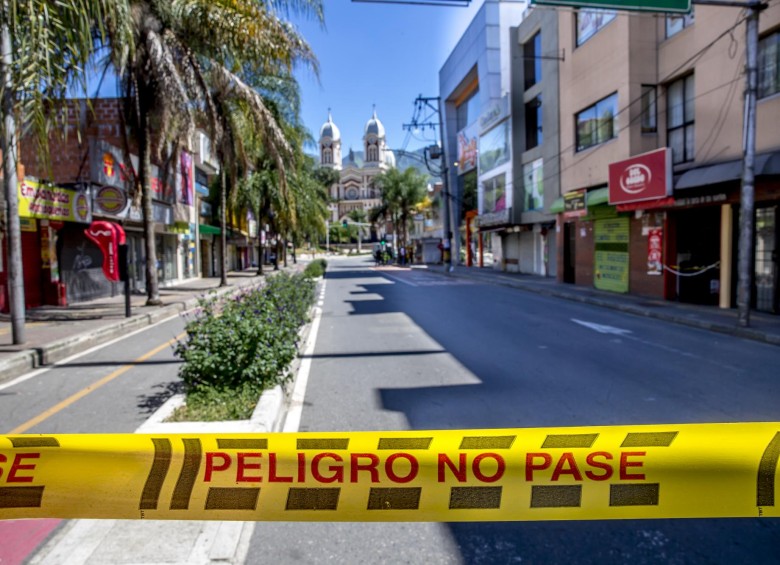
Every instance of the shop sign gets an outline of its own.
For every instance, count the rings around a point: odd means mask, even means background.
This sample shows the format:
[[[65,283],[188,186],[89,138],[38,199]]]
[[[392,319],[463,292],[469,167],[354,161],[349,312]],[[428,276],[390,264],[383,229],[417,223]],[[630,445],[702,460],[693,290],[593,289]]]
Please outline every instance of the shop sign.
[[[90,181],[101,186],[110,186],[124,190],[128,190],[131,185],[132,174],[128,170],[123,158],[123,151],[116,147],[102,140],[95,140],[91,142],[90,155]],[[133,165],[137,167],[137,159],[135,157]]]
[[[486,110],[481,114],[479,119],[480,133],[485,133],[500,122],[508,117],[509,113],[508,97],[506,96],[499,99],[491,101],[488,105]]]
[[[478,130],[476,124],[472,124],[457,133],[458,157],[458,174],[461,175],[473,170],[477,167],[478,150]]]
[[[614,205],[667,198],[672,192],[671,152],[669,148],[662,148],[618,162],[609,165],[609,204]]]
[[[691,0],[531,0],[531,5],[537,4],[542,5],[575,8],[594,8],[648,12],[666,12],[689,13],[691,10]]]
[[[20,217],[20,231],[25,232],[37,232],[38,229],[37,222],[34,218],[28,218]]]
[[[20,217],[69,221],[88,224],[91,219],[91,207],[87,192],[81,192],[25,179],[18,184],[19,212]]]
[[[586,202],[586,190],[578,190],[566,193],[563,197],[564,199],[564,217],[567,218],[581,217],[587,215]]]
[[[620,217],[619,218],[598,220],[594,222],[595,231],[594,284],[595,288],[608,291],[624,293],[628,293],[629,269],[629,217]]]
[[[104,274],[109,281],[118,282],[120,278],[119,251],[119,246],[125,244],[126,240],[125,232],[121,226],[112,222],[104,221],[94,221],[84,232],[87,237],[96,244],[103,254],[103,263],[102,268]]]
[[[663,228],[653,228],[649,230],[648,237],[648,257],[647,264],[648,268],[647,273],[649,275],[662,275],[663,269],[662,247],[663,245]]]
[[[103,186],[95,191],[93,201],[93,210],[95,214],[122,218],[126,216],[129,208],[129,200],[124,190],[113,186]]]
[[[716,194],[712,195],[708,195],[676,199],[674,203],[675,207],[695,206],[720,203],[727,201],[729,197],[725,194]]]
[[[507,208],[500,211],[479,215],[476,219],[475,222],[479,228],[484,228],[509,224],[511,208]]]

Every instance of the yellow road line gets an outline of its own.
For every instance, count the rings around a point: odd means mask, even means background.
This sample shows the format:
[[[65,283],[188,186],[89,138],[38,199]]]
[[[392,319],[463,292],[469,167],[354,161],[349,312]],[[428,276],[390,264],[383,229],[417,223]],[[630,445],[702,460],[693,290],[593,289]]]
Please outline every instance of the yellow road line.
[[[17,434],[24,433],[31,428],[63,410],[85,396],[120,376],[134,367],[139,363],[145,361],[176,342],[187,334],[183,332],[174,338],[153,349],[136,359],[132,362],[117,369],[108,375],[79,391],[45,411],[10,431],[9,434]]]

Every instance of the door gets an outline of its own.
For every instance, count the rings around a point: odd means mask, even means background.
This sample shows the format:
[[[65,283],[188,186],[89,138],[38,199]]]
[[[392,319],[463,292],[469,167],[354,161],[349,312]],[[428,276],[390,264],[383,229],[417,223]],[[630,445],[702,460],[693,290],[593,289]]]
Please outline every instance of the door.
[[[754,268],[755,272],[755,282],[756,310],[778,313],[778,273],[779,269],[778,262],[778,219],[779,205],[756,209],[756,235]]]
[[[574,222],[564,223],[564,251],[563,256],[564,265],[563,282],[575,284],[576,280],[575,262],[576,254],[576,226]]]

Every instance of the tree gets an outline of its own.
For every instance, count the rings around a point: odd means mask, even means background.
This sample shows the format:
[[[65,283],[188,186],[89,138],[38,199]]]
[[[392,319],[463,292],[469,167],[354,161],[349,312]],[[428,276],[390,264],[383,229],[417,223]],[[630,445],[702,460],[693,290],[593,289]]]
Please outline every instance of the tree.
[[[408,222],[417,205],[423,201],[427,192],[427,178],[411,167],[402,172],[397,169],[391,169],[376,176],[376,183],[382,190],[382,205],[393,219],[394,228],[396,232],[400,231],[400,245],[406,246],[408,238]]]
[[[125,99],[128,104],[128,124],[135,134],[139,152],[139,181],[142,200],[146,249],[147,304],[159,304],[152,208],[151,179],[151,158],[153,149],[159,159],[165,151],[176,155],[181,140],[190,139],[196,125],[204,124],[216,147],[226,156],[226,149],[238,138],[223,129],[232,125],[223,100],[242,100],[255,120],[274,158],[281,161],[286,145],[283,134],[263,102],[262,97],[243,80],[241,76],[261,76],[281,66],[290,68],[297,60],[317,65],[310,48],[294,29],[278,17],[277,9],[310,10],[322,17],[321,6],[317,0],[277,1],[234,0],[230,2],[214,2],[207,0],[130,0],[131,37],[110,36],[111,60],[119,75]],[[223,195],[227,192],[227,176],[222,171]],[[223,253],[223,283],[225,257]]]

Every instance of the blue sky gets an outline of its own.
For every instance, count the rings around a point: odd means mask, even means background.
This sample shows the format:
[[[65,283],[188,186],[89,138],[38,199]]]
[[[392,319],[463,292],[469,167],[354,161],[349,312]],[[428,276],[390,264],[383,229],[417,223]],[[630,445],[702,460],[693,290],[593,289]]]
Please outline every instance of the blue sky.
[[[372,105],[376,104],[377,115],[386,128],[388,145],[394,149],[403,147],[408,133],[401,126],[410,122],[414,112],[414,101],[418,95],[438,96],[438,71],[484,0],[473,0],[468,8],[365,3],[348,0],[325,0],[325,29],[315,22],[294,20],[299,30],[312,47],[320,63],[319,82],[310,71],[300,70],[296,73],[302,89],[302,115],[304,122],[316,139],[322,124],[326,121],[328,108],[332,109],[334,121],[341,131],[344,155],[351,148],[360,151],[365,123],[372,116]],[[409,138],[406,149],[413,149],[431,143],[434,133],[428,129]]]

